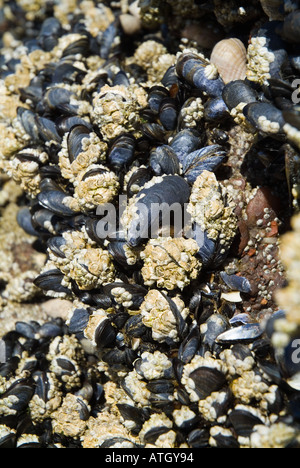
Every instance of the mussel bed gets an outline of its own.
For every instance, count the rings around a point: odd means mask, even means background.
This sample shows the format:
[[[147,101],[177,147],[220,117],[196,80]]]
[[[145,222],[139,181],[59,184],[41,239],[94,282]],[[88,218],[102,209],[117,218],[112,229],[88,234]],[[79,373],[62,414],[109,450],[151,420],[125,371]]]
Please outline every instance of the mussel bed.
[[[112,1],[0,0],[0,448],[300,448],[300,270],[300,92],[300,1],[265,1],[128,0]]]

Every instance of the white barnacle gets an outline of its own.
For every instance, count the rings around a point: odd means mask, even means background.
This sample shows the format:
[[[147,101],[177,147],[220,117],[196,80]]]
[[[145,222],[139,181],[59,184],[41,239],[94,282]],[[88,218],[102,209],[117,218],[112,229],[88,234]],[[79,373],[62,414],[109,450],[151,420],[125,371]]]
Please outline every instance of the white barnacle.
[[[204,73],[205,77],[210,80],[215,80],[217,77],[218,79],[219,73],[217,67],[214,63],[208,63],[206,67],[205,65]]]
[[[214,172],[204,170],[197,178],[193,186],[187,210],[191,214],[192,220],[196,222],[211,240],[223,240],[224,247],[229,246],[236,234],[237,226],[237,219],[234,211],[235,205],[231,199],[230,194],[226,187],[221,186],[217,180]]]
[[[236,399],[242,403],[247,404],[254,400],[261,401],[269,389],[269,385],[265,382],[259,374],[252,370],[244,372],[240,377],[233,380],[231,384],[231,389]]]
[[[294,441],[299,440],[299,430],[283,422],[279,422],[269,426],[265,425],[256,425],[250,437],[250,448],[283,448],[287,447],[290,443]]]
[[[81,172],[76,179],[74,197],[82,210],[89,210],[94,209],[101,205],[111,202],[118,193],[119,187],[119,180],[117,175],[113,172],[107,170],[103,165],[90,165],[87,173]]]
[[[258,124],[262,131],[266,133],[274,133],[274,134],[278,133],[280,129],[280,125],[279,123],[274,121],[270,121],[267,117],[262,115],[258,119]]]
[[[172,421],[164,414],[163,413],[161,414],[155,413],[150,416],[150,417],[143,425],[143,426],[139,434],[141,441],[144,441],[145,435],[146,437],[147,432],[156,427],[165,427],[171,429],[172,429],[173,425]]]
[[[144,325],[151,328],[153,339],[159,342],[170,342],[179,340],[176,319],[168,301],[159,290],[150,290],[145,297],[140,309],[140,311]],[[184,302],[178,297],[172,298],[172,299],[179,312],[185,320],[189,312],[188,308],[185,308]]]
[[[220,353],[220,359],[226,364],[228,374],[232,376],[236,376],[237,375],[242,376],[245,372],[249,372],[254,368],[255,362],[254,357],[251,355],[241,358],[235,356],[231,349],[226,349]]]
[[[114,297],[117,303],[122,305],[126,308],[130,308],[132,306],[133,302],[133,297],[131,293],[124,288],[123,289],[120,285],[119,287],[116,287],[111,290],[111,293]]]
[[[175,409],[172,414],[175,424],[179,427],[180,427],[186,423],[187,421],[191,420],[196,417],[196,413],[193,411],[187,406],[183,406],[179,409]]]
[[[286,123],[283,128],[283,129],[287,136],[290,141],[291,141],[300,148],[300,130],[297,128],[287,123]]]
[[[156,283],[158,287],[164,288],[171,290],[177,288],[182,289],[188,285],[192,279],[196,279],[201,268],[201,263],[195,256],[198,251],[198,245],[193,239],[175,238],[166,238],[150,239],[145,249],[141,254],[144,264],[142,270],[142,274],[146,285],[152,286]]]
[[[172,367],[172,363],[168,357],[163,353],[159,351],[155,351],[154,353],[144,352],[141,356],[142,362],[141,362],[139,370],[147,380],[157,379],[164,377],[165,373],[169,371]]]
[[[271,52],[270,52],[266,46],[267,40],[265,37],[252,37],[249,44],[247,52],[247,57],[248,61],[247,68],[247,78],[251,81],[257,82],[261,84],[265,83],[271,76],[270,73],[270,65],[275,61],[275,55]]]
[[[129,372],[125,378],[124,381],[125,386],[132,399],[140,406],[147,406],[149,401],[150,393],[146,386],[146,382],[142,381],[136,370],[132,370],[134,371]]]

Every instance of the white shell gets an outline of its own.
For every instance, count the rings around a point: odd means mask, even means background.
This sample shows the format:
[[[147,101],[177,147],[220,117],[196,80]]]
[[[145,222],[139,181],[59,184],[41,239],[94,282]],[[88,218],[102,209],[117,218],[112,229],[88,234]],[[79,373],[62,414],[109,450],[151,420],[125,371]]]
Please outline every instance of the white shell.
[[[220,75],[225,83],[226,84],[232,81],[239,80],[243,80],[246,78],[247,66],[247,53],[246,49],[244,45],[239,39],[235,38],[225,39],[217,43],[213,49],[210,60],[217,68]]]

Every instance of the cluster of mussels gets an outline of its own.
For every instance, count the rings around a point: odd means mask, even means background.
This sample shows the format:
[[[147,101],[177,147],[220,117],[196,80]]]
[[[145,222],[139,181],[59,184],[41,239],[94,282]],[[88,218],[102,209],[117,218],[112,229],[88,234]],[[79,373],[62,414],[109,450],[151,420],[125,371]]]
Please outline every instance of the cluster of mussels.
[[[22,281],[10,284],[1,278],[1,308],[13,296],[16,302],[42,303],[49,299],[70,301],[73,305],[67,319],[17,321],[14,329],[2,335],[0,342],[0,447],[157,447],[161,448],[244,447],[298,447],[300,443],[300,376],[298,345],[300,341],[299,262],[293,256],[299,242],[299,218],[294,218],[295,233],[284,237],[283,262],[280,255],[280,236],[291,228],[291,219],[300,209],[300,5],[297,0],[223,1],[163,0],[104,2],[91,1],[0,0],[0,154],[2,214],[14,188],[21,193],[17,221],[47,260],[36,278],[22,268]],[[190,225],[178,227],[174,211],[167,236],[162,212],[152,206],[176,207],[190,215]],[[106,209],[115,206],[116,221],[106,215]]]

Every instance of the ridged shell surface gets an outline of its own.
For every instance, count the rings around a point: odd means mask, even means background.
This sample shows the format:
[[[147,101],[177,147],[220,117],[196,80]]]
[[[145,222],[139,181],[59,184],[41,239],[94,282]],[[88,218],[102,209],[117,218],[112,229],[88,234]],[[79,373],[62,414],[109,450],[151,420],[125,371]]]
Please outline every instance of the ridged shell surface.
[[[217,68],[220,75],[225,83],[226,84],[232,81],[239,80],[239,79],[244,80],[246,76],[247,53],[244,45],[239,39],[235,38],[227,39],[221,41],[216,44],[212,52],[210,60]]]

